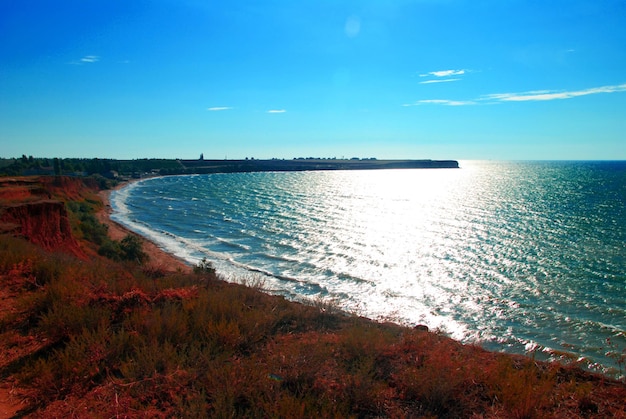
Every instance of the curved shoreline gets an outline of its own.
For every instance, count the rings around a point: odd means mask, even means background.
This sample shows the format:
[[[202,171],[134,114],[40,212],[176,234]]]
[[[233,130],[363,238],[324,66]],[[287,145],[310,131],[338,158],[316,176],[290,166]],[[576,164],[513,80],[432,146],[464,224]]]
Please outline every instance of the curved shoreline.
[[[153,269],[174,272],[190,273],[194,268],[186,261],[166,251],[149,239],[129,229],[111,218],[113,211],[110,201],[110,195],[112,190],[102,190],[98,194],[103,204],[103,208],[97,212],[96,216],[100,222],[107,226],[110,238],[114,240],[121,240],[129,234],[131,234],[141,238],[144,244],[143,250],[149,257],[148,266]],[[113,190],[117,190],[127,186],[131,182],[123,182],[116,186]]]
[[[143,250],[151,254],[151,264],[158,266],[167,267],[169,271],[177,271],[176,266],[189,270],[193,265],[193,261],[185,261],[175,255],[180,253],[167,244],[161,241],[159,237],[153,237],[140,226],[139,233],[135,233],[132,229],[135,224],[124,218],[118,218],[119,215],[123,215],[126,209],[122,206],[119,208],[115,207],[117,211],[113,212],[113,207],[110,206],[111,190],[101,194],[106,201],[108,211],[106,214],[108,222],[115,226],[119,234],[116,239],[120,239],[129,233],[140,236],[147,243]],[[545,345],[535,346],[534,344],[530,346],[534,352],[538,346],[540,352],[546,353],[545,357],[562,357],[560,356],[570,357],[571,353],[568,347],[565,350],[553,349],[552,345]],[[520,351],[513,351],[510,353],[527,353],[526,343],[529,342],[533,343],[532,339],[525,341],[521,341],[522,345]],[[139,185],[131,185],[137,182],[133,180],[119,185],[117,189],[128,187],[130,184],[132,188]],[[579,358],[589,364],[591,370],[598,372],[595,365],[590,363],[586,357]],[[114,206],[122,202],[112,194]],[[429,325],[434,328],[428,321],[417,321],[412,324],[424,323]],[[490,350],[497,350],[502,348],[492,346]],[[165,262],[159,261],[162,257],[168,260]],[[120,221],[114,221],[111,217],[112,212],[114,214],[113,218]],[[460,341],[465,340],[456,338]],[[118,212],[121,208],[122,212]]]

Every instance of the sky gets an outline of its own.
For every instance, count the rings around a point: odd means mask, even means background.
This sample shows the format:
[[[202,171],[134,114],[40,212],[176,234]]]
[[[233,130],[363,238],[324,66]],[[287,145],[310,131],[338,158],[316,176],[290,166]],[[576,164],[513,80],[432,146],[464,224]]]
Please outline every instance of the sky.
[[[105,0],[0,0],[0,157],[32,156],[130,159],[157,158],[210,159],[328,157],[532,160],[539,159],[626,160],[626,0],[263,0]]]

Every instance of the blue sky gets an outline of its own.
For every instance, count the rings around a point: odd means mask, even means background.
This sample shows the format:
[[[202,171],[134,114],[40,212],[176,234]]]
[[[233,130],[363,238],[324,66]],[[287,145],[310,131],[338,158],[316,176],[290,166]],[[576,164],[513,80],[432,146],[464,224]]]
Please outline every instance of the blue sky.
[[[626,159],[626,2],[622,0],[412,0],[312,1],[90,0],[1,0],[0,6],[0,157],[17,157],[23,154],[39,157],[160,158],[236,158],[351,157],[485,159]]]

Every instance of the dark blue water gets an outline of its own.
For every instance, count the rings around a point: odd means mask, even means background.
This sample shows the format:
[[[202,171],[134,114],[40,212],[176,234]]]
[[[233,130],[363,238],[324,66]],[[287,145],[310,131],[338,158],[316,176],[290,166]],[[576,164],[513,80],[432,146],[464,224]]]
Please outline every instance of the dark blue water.
[[[462,169],[219,174],[155,178],[135,183],[111,195],[116,219],[194,264],[206,256],[227,280],[263,280],[267,291],[296,299],[327,299],[344,309],[364,316],[410,324],[423,323],[465,342],[478,342],[489,349],[523,353],[533,351],[538,358],[579,362],[591,369],[619,376],[621,353],[626,349],[626,162],[461,162]]]

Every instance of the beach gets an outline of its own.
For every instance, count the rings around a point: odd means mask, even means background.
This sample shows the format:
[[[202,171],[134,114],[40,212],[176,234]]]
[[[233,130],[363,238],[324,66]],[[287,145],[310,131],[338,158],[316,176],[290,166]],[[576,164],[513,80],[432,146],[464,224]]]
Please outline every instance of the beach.
[[[149,260],[147,263],[147,267],[152,269],[171,272],[179,272],[188,273],[192,271],[193,267],[183,260],[165,251],[154,243],[139,235],[111,219],[111,215],[113,211],[110,202],[110,196],[111,190],[104,190],[99,192],[99,196],[103,203],[103,209],[99,211],[96,215],[99,221],[107,226],[109,237],[114,240],[121,240],[129,234],[135,235],[139,237],[143,240],[143,251],[148,254]],[[124,187],[128,184],[126,182],[119,185],[114,189],[119,189]]]

